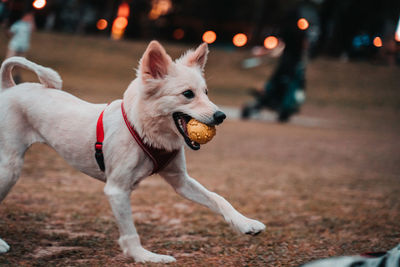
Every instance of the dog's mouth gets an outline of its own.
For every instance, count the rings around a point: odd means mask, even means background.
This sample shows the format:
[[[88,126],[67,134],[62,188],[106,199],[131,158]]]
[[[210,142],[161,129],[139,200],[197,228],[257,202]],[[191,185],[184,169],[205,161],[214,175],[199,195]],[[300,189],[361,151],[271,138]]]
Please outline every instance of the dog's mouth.
[[[187,130],[187,124],[192,118],[192,117],[188,115],[181,112],[176,112],[174,113],[173,114],[173,118],[176,126],[178,130],[183,137],[186,143],[191,149],[195,150],[199,150],[200,148],[200,144],[196,142],[191,140],[188,135]]]

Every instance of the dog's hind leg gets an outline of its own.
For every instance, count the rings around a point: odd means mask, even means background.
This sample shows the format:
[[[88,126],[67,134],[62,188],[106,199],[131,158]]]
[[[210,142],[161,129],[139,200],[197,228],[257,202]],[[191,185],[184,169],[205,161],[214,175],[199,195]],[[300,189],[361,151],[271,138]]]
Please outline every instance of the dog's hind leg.
[[[6,197],[8,193],[18,180],[23,163],[23,155],[19,155],[14,152],[12,156],[8,155],[3,155],[2,156],[0,152],[0,202]]]
[[[6,197],[8,193],[18,180],[23,163],[23,159],[24,151],[19,152],[15,150],[11,151],[10,149],[6,151],[6,147],[0,147],[0,202]],[[7,243],[0,238],[0,253],[4,253],[8,251],[10,247]]]

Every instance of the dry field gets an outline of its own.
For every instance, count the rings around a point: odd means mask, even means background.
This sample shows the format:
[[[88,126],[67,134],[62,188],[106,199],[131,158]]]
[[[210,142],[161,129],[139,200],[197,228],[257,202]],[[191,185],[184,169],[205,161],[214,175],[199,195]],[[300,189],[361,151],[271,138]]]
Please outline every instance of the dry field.
[[[229,229],[222,219],[205,208],[182,199],[158,175],[143,181],[131,198],[135,222],[145,247],[155,252],[173,255],[178,261],[170,266],[295,266],[318,258],[389,249],[400,242],[400,122],[400,68],[364,63],[341,63],[336,60],[324,58],[311,62],[307,70],[308,98],[299,117],[311,118],[321,123],[314,126],[231,120],[218,127],[215,139],[197,152],[186,150],[189,173],[207,187],[225,197],[241,212],[266,224],[267,231],[255,237],[238,235]],[[43,145],[34,145],[27,153],[22,175],[17,184],[0,206],[0,236],[13,247],[9,253],[0,256],[0,266],[136,266],[133,261],[123,256],[116,242],[118,237],[117,228],[106,198],[102,191],[104,184],[74,170],[50,148]],[[146,46],[146,42],[115,42],[103,39],[41,33],[35,33],[29,59],[57,70],[64,79],[64,90],[92,102],[107,102],[121,97],[124,90],[135,75],[134,69]],[[275,61],[266,58],[262,66],[249,70],[240,69],[241,60],[249,56],[248,50],[228,51],[212,47],[206,72],[211,98],[218,104],[240,107],[248,98],[245,88],[261,86],[273,69]],[[175,57],[189,47],[166,43],[167,50]],[[3,37],[0,41],[0,59],[4,58],[6,42]],[[35,79],[30,73],[24,73],[24,80]]]

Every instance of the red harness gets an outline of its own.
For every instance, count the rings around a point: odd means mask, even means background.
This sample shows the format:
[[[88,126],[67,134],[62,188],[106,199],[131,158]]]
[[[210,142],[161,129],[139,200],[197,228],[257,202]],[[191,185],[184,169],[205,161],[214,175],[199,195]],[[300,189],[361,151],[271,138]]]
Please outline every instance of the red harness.
[[[165,149],[161,149],[155,148],[143,142],[141,138],[130,123],[128,119],[122,101],[121,106],[121,111],[126,125],[129,131],[135,140],[145,153],[152,161],[154,166],[153,169],[152,174],[156,173],[160,171],[169,164],[172,159],[176,156],[179,150],[167,151]],[[103,117],[104,109],[98,118],[96,131],[97,141],[95,145],[95,157],[100,169],[103,171],[105,170],[104,158],[102,149],[104,138]]]

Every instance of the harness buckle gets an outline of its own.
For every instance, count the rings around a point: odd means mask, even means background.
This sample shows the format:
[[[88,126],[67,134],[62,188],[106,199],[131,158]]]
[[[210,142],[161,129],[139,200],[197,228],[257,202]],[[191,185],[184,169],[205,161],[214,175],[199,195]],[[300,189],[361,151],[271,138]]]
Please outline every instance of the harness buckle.
[[[98,152],[102,153],[102,149],[103,145],[101,142],[96,142],[95,144],[95,148],[96,152]]]
[[[102,149],[103,144],[100,142],[96,142],[95,145],[95,158],[98,164],[100,169],[101,169],[104,173],[105,169],[104,157]]]

